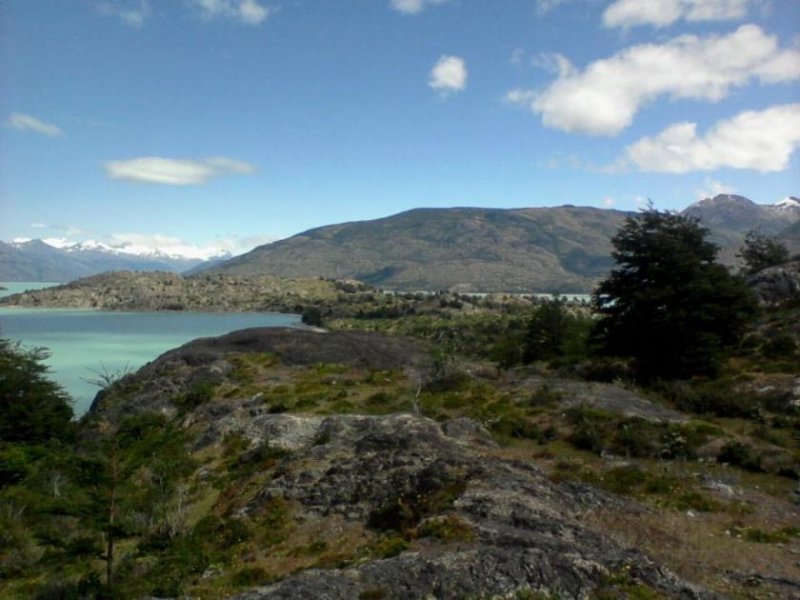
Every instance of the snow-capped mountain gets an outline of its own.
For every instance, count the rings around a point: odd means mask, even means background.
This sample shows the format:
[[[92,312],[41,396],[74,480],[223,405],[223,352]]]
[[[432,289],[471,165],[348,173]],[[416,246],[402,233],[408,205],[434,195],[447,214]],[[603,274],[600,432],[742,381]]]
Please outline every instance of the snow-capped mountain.
[[[792,209],[789,204],[778,204],[772,205],[758,204],[749,199],[739,195],[729,194],[721,194],[714,197],[701,200],[691,205],[684,210],[684,214],[700,219],[704,225],[716,233],[727,231],[742,233],[752,230],[758,230],[768,235],[775,235],[793,223],[795,219]]]
[[[73,255],[85,254],[90,252],[130,256],[162,260],[176,260],[201,261],[227,259],[234,255],[231,251],[213,247],[200,247],[188,245],[166,238],[157,246],[141,242],[126,240],[115,243],[110,243],[94,240],[88,240],[77,242],[64,238],[45,238],[40,241],[52,247],[66,252]],[[12,243],[15,247],[32,241],[25,238],[17,238]]]
[[[194,268],[210,260],[217,261],[229,258],[232,253],[216,249],[203,249],[174,243],[155,248],[151,246],[133,241],[123,241],[119,243],[108,243],[92,240],[77,242],[62,238],[31,239],[17,238],[9,243],[0,242],[0,281],[67,281],[107,271],[120,270],[172,271],[181,272]]]
[[[796,198],[790,197],[773,204],[758,204],[742,196],[730,194],[721,194],[695,203],[684,209],[683,214],[699,219],[711,232],[711,240],[720,247],[720,259],[727,264],[736,264],[736,254],[741,246],[747,232],[753,230],[769,236],[780,236],[796,224],[800,218],[800,201]]]
[[[797,213],[800,217],[800,199],[792,196],[789,196],[775,203],[773,207],[781,211],[788,211]]]

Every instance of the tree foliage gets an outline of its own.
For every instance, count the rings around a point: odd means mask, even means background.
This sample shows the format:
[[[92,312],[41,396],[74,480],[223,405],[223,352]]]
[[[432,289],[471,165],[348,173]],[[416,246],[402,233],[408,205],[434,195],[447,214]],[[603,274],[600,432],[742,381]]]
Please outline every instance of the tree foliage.
[[[765,268],[781,264],[789,260],[790,254],[787,247],[773,238],[755,230],[751,230],[745,235],[744,244],[737,255],[744,263],[744,272],[748,275],[755,273]]]
[[[527,325],[527,329],[523,347],[523,363],[529,363],[539,360],[550,360],[567,356],[579,356],[585,353],[586,339],[588,331],[587,318],[581,318],[567,309],[564,300],[559,297],[543,301],[534,311]]]
[[[172,538],[182,529],[186,517],[180,505],[180,485],[194,468],[188,452],[189,437],[181,429],[161,415],[147,414],[125,418],[116,430],[101,437],[83,449],[79,477],[87,498],[83,511],[83,523],[88,529],[101,534],[105,542],[105,551],[101,557],[106,563],[106,586],[113,590],[116,543],[123,538],[157,532]]]
[[[706,239],[708,232],[696,219],[650,209],[628,219],[612,240],[617,267],[595,292],[593,302],[601,318],[595,331],[603,350],[608,354],[633,357],[636,374],[643,380],[684,378],[714,373],[723,352],[738,342],[747,324],[755,314],[757,306],[752,293],[741,279],[730,274],[726,268],[716,262],[717,247]]]
[[[71,420],[73,415],[70,399],[61,387],[47,378],[47,367],[42,361],[48,356],[43,349],[23,350],[19,345],[5,339],[0,339],[0,441],[11,442],[37,443],[53,439],[65,439],[72,434]]]

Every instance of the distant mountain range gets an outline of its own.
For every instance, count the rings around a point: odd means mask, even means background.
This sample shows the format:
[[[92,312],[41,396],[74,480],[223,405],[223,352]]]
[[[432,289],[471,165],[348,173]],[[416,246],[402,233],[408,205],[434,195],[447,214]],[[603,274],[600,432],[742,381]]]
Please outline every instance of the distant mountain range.
[[[711,232],[710,239],[720,246],[720,259],[727,264],[735,264],[735,256],[742,244],[745,234],[752,229],[770,236],[776,236],[792,250],[795,246],[795,242],[800,242],[790,228],[800,220],[800,198],[789,197],[772,205],[759,205],[742,196],[725,194],[697,202],[684,209],[683,214],[698,218]],[[799,247],[794,252],[800,251]]]
[[[170,254],[147,248],[140,248],[127,245],[114,246],[93,241],[71,244],[65,244],[37,239],[8,242],[0,242],[0,281],[42,281],[65,282],[107,271],[128,270],[161,271],[182,272],[207,262],[202,259]],[[211,260],[217,260],[223,257],[216,257]]]
[[[417,209],[382,219],[321,227],[263,246],[211,268],[208,272],[239,274],[267,274],[292,277],[315,276],[358,279],[377,286],[398,290],[445,289],[460,291],[589,291],[612,267],[610,239],[630,213],[586,207],[565,206],[556,208],[500,209],[459,208],[445,209]],[[757,229],[768,235],[781,235],[790,247],[797,236],[795,225],[800,218],[800,199],[788,198],[773,205],[759,205],[742,196],[721,195],[692,204],[683,213],[697,218],[711,230],[711,237],[721,248],[721,260],[732,265],[747,230]]]
[[[209,272],[243,275],[266,273],[287,277],[315,276],[357,279],[376,286],[397,290],[427,290],[446,289],[466,292],[501,291],[579,291],[587,289],[612,266],[609,240],[628,214],[620,211],[581,207],[564,206],[555,208],[497,209],[470,208],[416,209],[378,220],[339,224],[314,229],[284,240],[262,246],[213,268]]]
[[[580,292],[590,290],[613,266],[610,240],[630,212],[587,207],[563,206],[552,208],[498,209],[471,208],[417,209],[376,220],[346,223],[316,228],[273,243],[262,245],[247,253],[227,260],[214,259],[207,261],[156,254],[131,254],[130,249],[105,247],[94,244],[55,248],[39,240],[13,244],[0,243],[0,281],[65,281],[109,270],[165,270],[189,273],[210,273],[356,279],[391,290],[448,290],[466,292],[508,291],[513,292]],[[738,195],[720,195],[691,205],[682,213],[699,219],[711,232],[711,239],[719,245],[722,262],[733,265],[746,232],[754,229],[777,237],[794,252],[800,252],[800,198],[790,197],[771,205],[762,205]]]

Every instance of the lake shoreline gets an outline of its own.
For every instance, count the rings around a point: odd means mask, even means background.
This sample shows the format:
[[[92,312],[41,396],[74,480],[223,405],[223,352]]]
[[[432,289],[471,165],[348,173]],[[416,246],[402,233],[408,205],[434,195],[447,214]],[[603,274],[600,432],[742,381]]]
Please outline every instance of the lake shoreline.
[[[65,388],[74,401],[74,410],[77,417],[81,416],[89,407],[99,389],[87,380],[96,379],[97,373],[119,373],[135,370],[166,352],[198,338],[218,336],[237,330],[255,327],[304,327],[298,315],[272,312],[240,312],[232,313],[117,311],[16,307],[0,307],[0,335],[29,349],[44,348],[49,353],[45,363],[50,369],[50,377]]]

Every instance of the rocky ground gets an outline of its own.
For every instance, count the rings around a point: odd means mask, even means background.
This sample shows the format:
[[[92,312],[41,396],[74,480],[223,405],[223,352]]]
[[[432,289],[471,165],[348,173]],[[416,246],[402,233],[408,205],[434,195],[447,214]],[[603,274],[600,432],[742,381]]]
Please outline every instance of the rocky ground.
[[[672,597],[705,597],[699,588],[678,579],[639,551],[621,546],[581,523],[583,513],[602,507],[636,511],[641,509],[583,484],[554,484],[534,465],[486,456],[484,449],[492,444],[489,434],[469,420],[439,423],[407,413],[383,416],[354,415],[299,419],[273,415],[262,423],[271,443],[293,452],[271,479],[242,510],[247,514],[257,514],[263,505],[279,499],[296,506],[295,518],[305,524],[321,521],[348,523],[379,531],[414,531],[419,538],[408,549],[391,558],[371,560],[344,569],[312,570],[288,577],[279,583],[235,596],[239,598],[455,598],[505,596],[527,590],[578,599],[604,587],[656,590]]]
[[[219,515],[250,533],[226,549],[223,562],[211,564],[184,585],[189,597],[280,598],[702,598],[720,594],[764,598],[795,597],[800,591],[798,505],[792,503],[792,480],[730,469],[714,460],[725,441],[744,432],[703,421],[618,385],[571,381],[524,372],[440,372],[427,347],[418,341],[369,333],[255,329],[193,342],[166,354],[98,396],[90,414],[101,430],[111,431],[123,417],[151,412],[167,415],[194,436],[193,452],[200,462],[191,502],[205,514]],[[694,439],[703,460],[657,460],[629,444],[639,434],[658,457],[681,435]],[[580,449],[585,426],[599,438],[601,446],[589,452]],[[135,558],[133,569],[147,577],[147,563]]]

